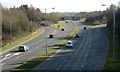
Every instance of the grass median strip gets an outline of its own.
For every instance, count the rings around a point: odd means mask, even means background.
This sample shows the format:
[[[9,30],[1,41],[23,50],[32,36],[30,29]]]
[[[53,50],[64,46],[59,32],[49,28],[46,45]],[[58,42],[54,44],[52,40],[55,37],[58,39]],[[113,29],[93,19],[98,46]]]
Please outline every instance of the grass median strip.
[[[2,52],[11,48],[27,40],[28,40],[37,35],[43,31],[43,29],[40,29],[36,32],[32,33],[32,34],[22,38],[11,43],[13,44],[10,44],[12,45],[8,44],[1,48],[3,49],[0,49],[0,52]]]
[[[106,60],[104,67],[103,72],[107,70],[116,70],[120,70],[120,48],[119,50],[120,46],[118,41],[118,37],[116,35],[115,44],[115,59],[113,64],[113,35],[108,33],[106,29],[103,29],[103,31],[107,34],[109,41],[109,48]],[[116,72],[117,72],[118,71],[116,71]]]
[[[60,30],[65,27],[65,23],[66,22],[62,21],[57,22],[59,23],[49,26],[55,29],[59,29]],[[59,28],[56,27],[59,25]]]
[[[59,49],[60,49],[60,47],[64,45],[68,40],[72,38],[77,31],[78,30],[77,26],[75,22],[71,22],[73,23],[73,29],[69,36],[67,36],[63,39],[50,48],[49,47],[48,52],[47,56],[45,51],[40,54],[34,58],[27,62],[26,62],[15,69],[11,70],[11,72],[21,72],[22,70],[22,72],[26,71],[24,72],[28,71],[27,72],[34,68],[34,67],[38,65],[48,58],[49,57]]]

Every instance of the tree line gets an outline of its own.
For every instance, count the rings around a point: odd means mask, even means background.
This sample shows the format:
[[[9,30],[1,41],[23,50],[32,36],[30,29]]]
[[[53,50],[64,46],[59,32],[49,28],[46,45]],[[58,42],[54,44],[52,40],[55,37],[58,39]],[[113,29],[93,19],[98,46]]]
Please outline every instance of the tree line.
[[[80,19],[86,18],[86,19],[85,23],[91,25],[108,24],[107,25],[107,27],[106,28],[108,32],[112,34],[113,32],[113,19],[114,5],[111,5],[110,7],[103,11],[99,11],[87,12],[80,12],[75,15],[77,18],[77,16],[81,18]],[[119,42],[120,40],[120,8],[118,7],[116,7],[115,10],[115,31],[117,32],[115,32],[118,37],[119,37]]]
[[[8,43],[9,43],[10,39],[10,22],[11,24],[11,29],[12,41],[19,39],[30,34],[35,31],[39,29],[41,25],[45,26],[45,13],[42,13],[40,9],[38,8],[33,7],[32,4],[29,8],[28,5],[22,5],[19,7],[14,7],[9,9],[5,8],[2,7],[2,44],[4,45]],[[47,14],[47,25],[54,24],[58,22],[58,18],[55,15],[51,14]]]

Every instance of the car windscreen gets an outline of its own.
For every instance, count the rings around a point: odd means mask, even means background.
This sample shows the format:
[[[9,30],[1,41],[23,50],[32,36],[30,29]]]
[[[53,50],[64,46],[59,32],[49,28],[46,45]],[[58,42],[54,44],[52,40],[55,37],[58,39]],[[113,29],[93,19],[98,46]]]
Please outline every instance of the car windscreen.
[[[79,36],[79,34],[76,34],[76,36]]]
[[[66,43],[69,44],[73,44],[70,42]]]
[[[21,48],[25,48],[22,46],[18,47]]]

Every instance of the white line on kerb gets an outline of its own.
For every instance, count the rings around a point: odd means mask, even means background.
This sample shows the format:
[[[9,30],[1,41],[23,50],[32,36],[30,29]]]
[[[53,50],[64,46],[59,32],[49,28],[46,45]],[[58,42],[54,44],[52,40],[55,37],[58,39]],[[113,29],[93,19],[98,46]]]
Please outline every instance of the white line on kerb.
[[[1,65],[0,63],[0,66],[4,65],[6,63],[2,63]]]

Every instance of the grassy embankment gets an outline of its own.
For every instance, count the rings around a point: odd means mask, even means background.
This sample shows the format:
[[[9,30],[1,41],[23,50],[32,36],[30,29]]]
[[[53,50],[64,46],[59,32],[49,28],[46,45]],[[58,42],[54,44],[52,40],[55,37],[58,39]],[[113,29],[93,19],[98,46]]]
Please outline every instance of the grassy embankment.
[[[36,66],[41,63],[49,57],[59,49],[60,49],[60,47],[64,45],[70,38],[72,38],[77,31],[78,27],[77,29],[77,24],[73,22],[72,21],[73,25],[73,31],[69,34],[71,35],[67,36],[63,39],[50,48],[49,47],[48,52],[47,56],[45,51],[43,52],[39,55],[27,62],[26,62],[15,69],[12,70],[12,72],[16,71],[15,72],[17,71],[19,72],[23,71],[27,71],[27,72],[34,68]]]
[[[116,35],[115,42],[115,59],[113,64],[113,34],[109,34],[106,29],[103,29],[103,30],[106,34],[108,36],[109,44],[109,49],[106,60],[103,71],[107,72],[105,71],[107,70],[113,70],[113,72],[115,71],[116,72],[119,72],[114,70],[120,70],[120,48],[119,50],[120,46],[119,41],[118,42],[118,38]],[[93,28],[97,26],[101,26],[99,25],[95,25],[93,26],[89,24],[85,23],[86,24],[88,28]],[[104,25],[106,24],[102,24],[100,25]],[[110,71],[110,72],[111,72],[112,71]]]
[[[65,22],[64,21],[60,21],[56,24],[52,25],[49,26],[52,28],[60,30],[65,27]],[[58,24],[60,26],[61,27],[57,28]]]
[[[85,20],[78,20],[81,22],[85,24],[88,28],[92,28],[93,26],[92,25],[85,22]]]
[[[27,40],[28,40],[37,35],[43,31],[45,31],[43,29],[39,29],[38,31],[31,34],[27,36],[17,40],[11,43],[11,44],[12,45],[8,44],[3,47],[2,48],[1,50],[0,48],[0,52],[2,52],[11,48],[24,42]]]
[[[113,35],[108,33],[106,29],[103,29],[103,31],[107,34],[109,41],[109,49],[108,54],[106,60],[106,64],[105,62],[104,69],[102,70],[120,70],[120,48],[119,50],[120,46],[119,41],[118,42],[118,38],[116,35],[115,44],[115,60],[113,64]],[[117,72],[118,71],[116,71],[116,72]]]

